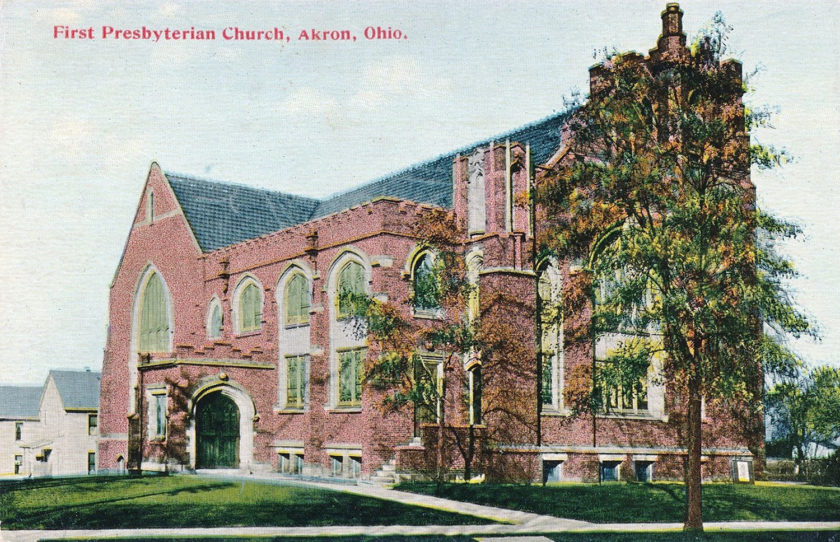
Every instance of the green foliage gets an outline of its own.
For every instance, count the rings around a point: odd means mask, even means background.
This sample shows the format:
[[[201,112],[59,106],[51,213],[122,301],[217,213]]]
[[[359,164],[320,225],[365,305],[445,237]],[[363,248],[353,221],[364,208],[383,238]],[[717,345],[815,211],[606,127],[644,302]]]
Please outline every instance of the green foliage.
[[[273,483],[211,479],[193,476],[145,476],[141,478],[106,477],[90,477],[0,482],[0,518],[4,529],[87,529],[173,527],[276,526],[380,525],[385,524],[425,525],[430,524],[481,524],[490,522],[475,517],[410,506],[351,494]]]
[[[831,449],[837,449],[840,436],[840,367],[821,366],[809,370],[803,374],[784,379],[776,383],[768,393],[766,399],[768,411],[773,422],[773,433],[774,449],[792,454],[797,461],[807,459],[816,445]]]
[[[599,484],[563,483],[547,485],[443,484],[413,482],[400,484],[397,489],[485,505],[502,507],[565,518],[601,523],[677,522],[682,520],[685,500],[685,485],[677,483],[615,483]],[[703,500],[708,519],[712,521],[840,521],[840,489],[762,484],[703,484]]]
[[[770,355],[764,369],[789,372],[792,361],[783,344],[784,335],[810,333],[808,323],[792,304],[783,286],[795,273],[793,266],[774,251],[774,241],[799,234],[798,228],[757,210],[749,173],[750,164],[769,168],[787,160],[785,153],[757,144],[748,145],[748,126],[769,123],[768,110],[745,112],[741,101],[744,90],[738,63],[722,60],[728,28],[719,17],[693,45],[692,54],[654,66],[629,53],[609,57],[587,103],[578,106],[570,124],[569,150],[564,161],[537,190],[544,225],[541,242],[563,258],[583,260],[592,278],[590,294],[595,301],[592,328],[594,339],[616,331],[634,337],[632,344],[623,344],[609,354],[615,368],[635,379],[640,374],[639,351],[664,351],[664,372],[683,383],[696,377],[699,392],[706,396],[734,398],[747,402],[760,400],[760,387],[746,384],[762,381],[762,354]],[[619,378],[608,371],[600,371],[601,377]]]

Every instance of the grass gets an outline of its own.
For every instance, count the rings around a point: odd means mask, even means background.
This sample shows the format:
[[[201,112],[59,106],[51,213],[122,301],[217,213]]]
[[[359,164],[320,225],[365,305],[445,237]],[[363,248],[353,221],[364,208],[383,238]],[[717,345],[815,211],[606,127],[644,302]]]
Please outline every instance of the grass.
[[[832,531],[731,531],[729,532],[707,532],[701,535],[689,535],[681,533],[667,532],[653,533],[647,532],[637,533],[578,533],[550,534],[546,536],[556,542],[739,542],[750,541],[773,542],[840,542],[840,534]]]
[[[138,478],[94,477],[39,479],[0,483],[0,519],[3,529],[73,529],[265,526],[387,525],[393,524],[416,525],[436,524],[441,525],[484,524],[493,522],[476,517],[383,501],[373,498],[298,486],[248,481],[229,481],[189,476],[153,476]]]
[[[840,533],[828,531],[740,531],[738,532],[718,532],[708,533],[698,536],[672,532],[654,533],[645,532],[637,533],[591,533],[537,534],[558,542],[739,542],[759,540],[763,542],[840,542]],[[485,538],[461,535],[452,536],[434,535],[424,536],[391,535],[382,537],[372,536],[300,537],[214,537],[131,538],[132,542],[196,542],[200,540],[210,540],[217,542],[249,541],[254,542],[409,542],[413,541],[428,542],[446,541],[453,542],[469,542]],[[109,542],[125,541],[125,538],[99,538],[95,539],[73,539],[73,542]],[[58,542],[43,538],[40,542]]]
[[[678,483],[663,483],[641,484],[636,483],[578,484],[551,484],[545,487],[536,485],[448,484],[414,482],[401,484],[397,489],[463,501],[599,523],[682,522],[684,518],[685,486]],[[720,483],[703,485],[703,512],[705,521],[738,521],[742,520],[791,521],[840,521],[840,488],[827,488],[807,486],[787,486],[767,484],[741,485]]]

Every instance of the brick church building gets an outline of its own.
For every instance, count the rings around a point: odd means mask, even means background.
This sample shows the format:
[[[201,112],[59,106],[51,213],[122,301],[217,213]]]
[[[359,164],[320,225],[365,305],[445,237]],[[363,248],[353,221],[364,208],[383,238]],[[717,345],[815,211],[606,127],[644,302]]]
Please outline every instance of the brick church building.
[[[563,158],[566,114],[558,114],[322,200],[171,173],[152,163],[125,247],[110,289],[109,328],[101,384],[98,468],[271,470],[304,475],[368,478],[386,470],[418,473],[428,469],[437,437],[435,421],[420,417],[409,404],[397,412],[381,409],[382,396],[365,384],[362,376],[374,353],[343,313],[337,292],[351,290],[394,302],[409,298],[428,255],[413,228],[417,218],[435,208],[449,209],[468,228],[467,271],[481,296],[503,291],[517,296],[516,316],[522,348],[530,354],[493,368],[486,385],[509,386],[518,414],[481,417],[482,395],[472,388],[480,374],[466,365],[453,392],[462,395],[448,421],[491,433],[509,435],[506,440],[484,441],[473,471],[498,479],[571,480],[681,478],[685,451],[675,413],[681,409],[675,393],[655,378],[657,360],[653,360],[644,394],[617,394],[611,409],[596,415],[574,415],[564,404],[564,385],[576,366],[593,363],[604,344],[572,345],[564,340],[562,322],[539,328],[535,317],[538,295],[559,303],[575,269],[567,262],[535,261],[533,212],[523,195]],[[704,420],[704,478],[722,478],[749,471],[762,443],[728,416],[706,413]],[[663,13],[663,34],[645,62],[662,62],[685,46],[680,7],[670,3]],[[462,466],[455,455],[447,453],[454,471]],[[539,341],[542,369],[537,371]]]

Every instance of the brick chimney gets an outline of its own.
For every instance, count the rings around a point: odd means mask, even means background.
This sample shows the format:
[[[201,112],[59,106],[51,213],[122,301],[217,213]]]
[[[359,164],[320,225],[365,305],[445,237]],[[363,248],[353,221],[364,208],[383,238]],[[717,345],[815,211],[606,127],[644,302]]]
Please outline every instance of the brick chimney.
[[[661,13],[662,23],[662,32],[657,43],[657,48],[650,51],[650,56],[659,60],[664,60],[676,58],[685,55],[686,36],[682,30],[682,20],[683,12],[680,8],[678,3],[667,3],[665,10]]]

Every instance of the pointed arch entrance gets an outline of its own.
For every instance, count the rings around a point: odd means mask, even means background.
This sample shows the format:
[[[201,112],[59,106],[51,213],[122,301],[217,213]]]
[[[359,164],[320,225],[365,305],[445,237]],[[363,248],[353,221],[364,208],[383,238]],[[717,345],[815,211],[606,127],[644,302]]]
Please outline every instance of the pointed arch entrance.
[[[239,466],[240,424],[240,412],[235,402],[220,391],[204,396],[196,406],[196,468],[235,468]]]
[[[255,405],[249,393],[239,384],[222,373],[217,377],[209,377],[204,379],[192,396],[190,402],[190,420],[188,432],[191,468],[201,469],[224,468],[247,469],[252,467],[253,459]]]

